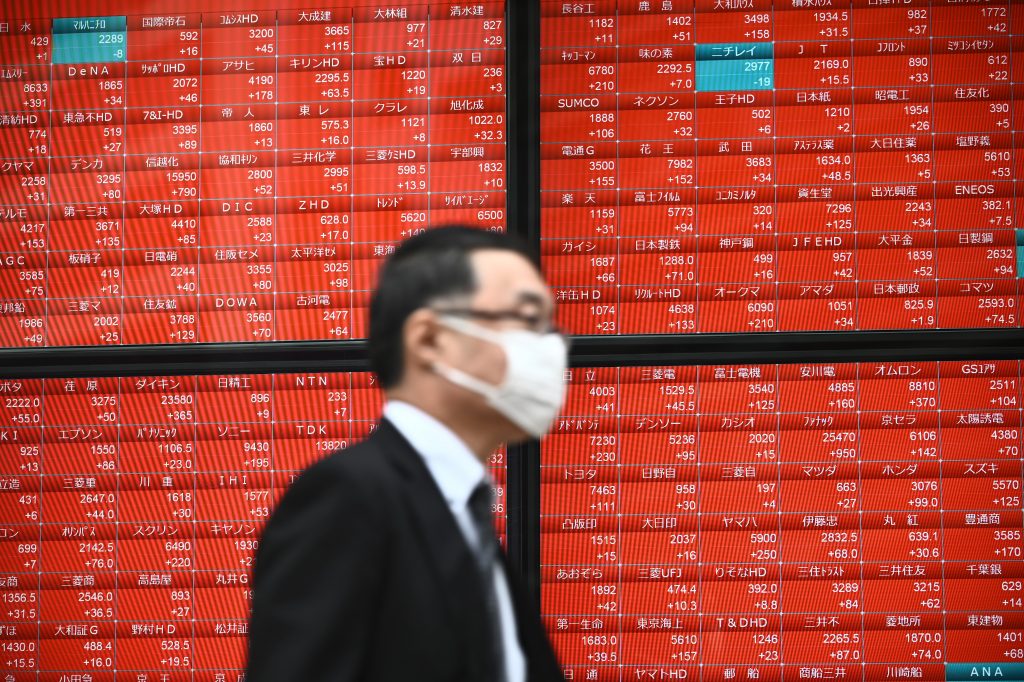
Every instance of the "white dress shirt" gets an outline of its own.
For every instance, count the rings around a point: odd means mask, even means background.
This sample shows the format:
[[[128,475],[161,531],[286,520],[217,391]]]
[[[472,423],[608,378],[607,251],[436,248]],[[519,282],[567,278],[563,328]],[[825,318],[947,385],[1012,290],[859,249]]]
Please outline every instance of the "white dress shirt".
[[[457,435],[446,426],[422,410],[404,401],[390,400],[384,406],[382,416],[392,423],[420,455],[447,502],[470,548],[478,548],[478,537],[467,503],[471,494],[481,481],[491,482],[484,466]],[[504,652],[507,682],[525,682],[526,676],[525,658],[518,639],[513,607],[509,587],[500,560],[495,565],[493,574]]]

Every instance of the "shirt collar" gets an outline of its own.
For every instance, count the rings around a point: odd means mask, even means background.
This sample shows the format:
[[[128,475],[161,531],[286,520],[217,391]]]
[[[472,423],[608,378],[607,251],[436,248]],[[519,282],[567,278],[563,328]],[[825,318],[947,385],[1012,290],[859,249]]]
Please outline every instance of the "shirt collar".
[[[455,433],[445,425],[421,409],[407,402],[389,399],[384,406],[381,416],[388,420],[413,447],[424,460],[427,467],[449,505],[458,508],[465,507],[472,492],[488,476],[485,467]]]

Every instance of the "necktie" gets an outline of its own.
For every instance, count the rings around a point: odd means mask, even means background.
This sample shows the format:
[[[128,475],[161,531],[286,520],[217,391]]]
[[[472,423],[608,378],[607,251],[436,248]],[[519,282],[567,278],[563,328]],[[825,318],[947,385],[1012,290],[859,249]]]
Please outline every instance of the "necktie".
[[[497,599],[494,582],[494,571],[500,549],[493,523],[491,510],[492,494],[491,488],[486,481],[480,483],[474,490],[468,501],[468,508],[477,532],[478,544],[475,552],[481,576],[491,644],[488,668],[490,675],[487,679],[499,682],[505,681],[504,648]]]

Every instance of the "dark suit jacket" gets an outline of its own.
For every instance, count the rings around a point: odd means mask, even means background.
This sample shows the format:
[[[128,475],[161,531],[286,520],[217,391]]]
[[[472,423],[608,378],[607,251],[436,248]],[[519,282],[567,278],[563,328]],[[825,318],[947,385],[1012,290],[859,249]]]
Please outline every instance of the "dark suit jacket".
[[[364,442],[334,453],[303,471],[284,495],[269,520],[255,558],[246,682],[453,681],[486,682],[482,659],[488,649],[481,578],[456,521],[418,452],[385,419]],[[529,602],[516,576],[507,570],[514,604],[520,643],[526,657],[528,682],[562,682],[563,678],[534,607]]]

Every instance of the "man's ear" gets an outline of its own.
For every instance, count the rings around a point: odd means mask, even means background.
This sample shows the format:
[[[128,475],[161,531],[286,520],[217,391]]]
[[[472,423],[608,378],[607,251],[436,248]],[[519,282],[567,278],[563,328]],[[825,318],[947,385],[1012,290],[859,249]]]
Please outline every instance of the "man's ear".
[[[407,367],[415,368],[421,370],[429,370],[443,355],[442,349],[439,345],[440,327],[438,323],[436,313],[426,308],[422,308],[415,311],[407,318],[403,327],[403,340]]]

